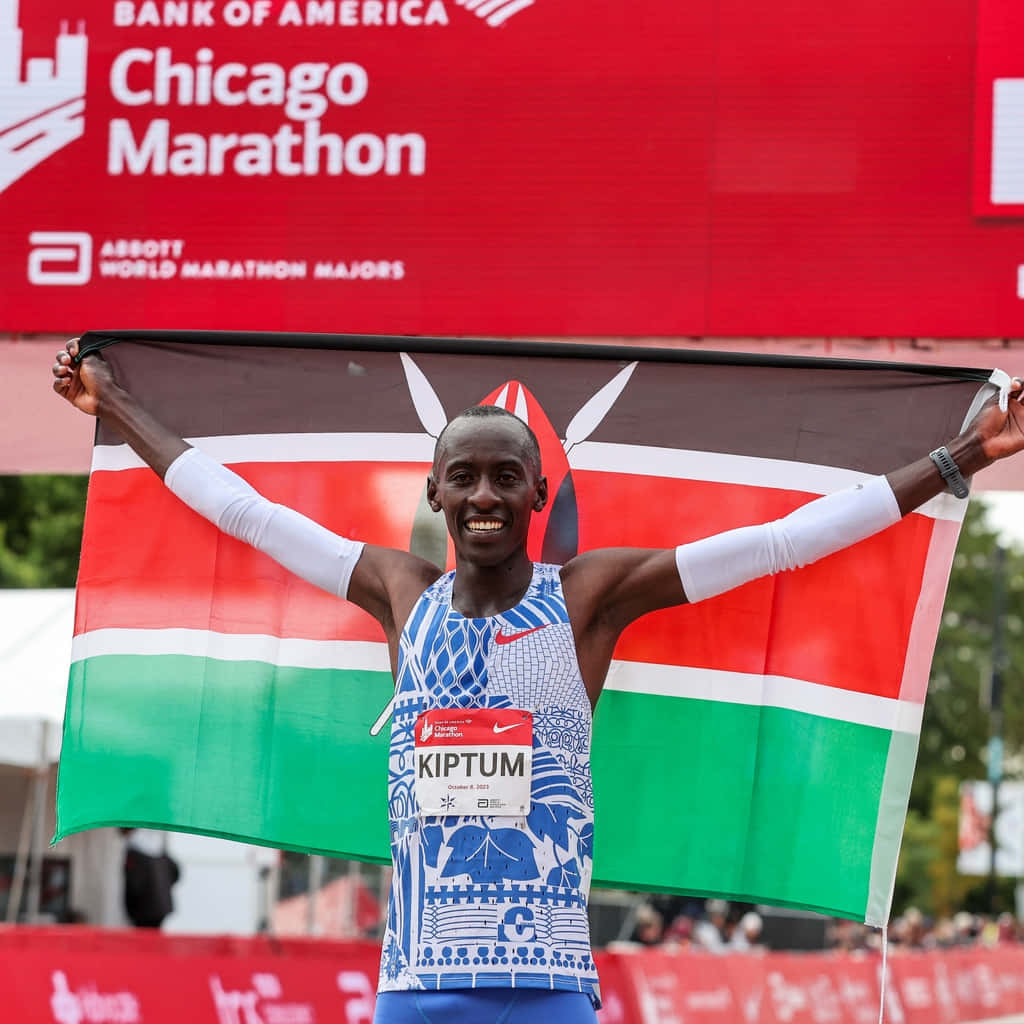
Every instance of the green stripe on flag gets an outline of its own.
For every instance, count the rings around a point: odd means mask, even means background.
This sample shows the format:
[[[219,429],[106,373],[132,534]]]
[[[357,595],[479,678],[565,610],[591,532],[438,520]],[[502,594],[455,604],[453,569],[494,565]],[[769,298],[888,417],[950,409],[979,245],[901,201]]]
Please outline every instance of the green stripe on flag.
[[[256,661],[227,661],[177,655],[148,656],[108,655],[73,663],[61,760],[56,840],[87,828],[110,824],[137,824],[232,837],[290,847],[389,862],[386,785],[388,729],[372,740],[368,731],[394,690],[387,672],[283,667]]]
[[[881,785],[892,735],[889,731],[783,709],[605,691],[595,722],[594,772],[597,795],[595,881],[634,889],[636,861],[644,860],[650,890],[678,890],[682,879],[687,892],[728,893],[734,897],[819,910],[862,919],[867,905]],[[620,830],[601,829],[601,821],[626,822]]]
[[[387,728],[372,742],[367,732],[392,691],[390,674],[364,670],[308,669],[177,655],[103,655],[73,664],[61,770],[58,838],[95,825],[131,823],[249,839],[274,836],[274,845],[388,861],[386,816]],[[882,784],[891,746],[916,748],[916,737],[786,709],[606,690],[595,723],[594,770],[597,793],[595,885],[633,887],[637,860],[645,860],[651,890],[706,892],[832,912],[863,919],[867,908]],[[630,822],[626,829],[600,828],[608,820]]]

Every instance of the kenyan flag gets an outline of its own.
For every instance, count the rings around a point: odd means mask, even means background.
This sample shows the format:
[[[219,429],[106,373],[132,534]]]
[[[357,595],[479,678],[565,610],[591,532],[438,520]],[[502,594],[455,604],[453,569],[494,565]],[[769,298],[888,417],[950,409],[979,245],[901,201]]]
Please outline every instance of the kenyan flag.
[[[990,371],[549,344],[316,336],[110,332],[85,335],[82,348],[103,347],[119,378],[157,417],[236,470],[269,498],[296,508],[344,535],[452,562],[442,518],[429,512],[423,494],[435,437],[447,418],[484,399],[527,418],[540,439],[552,500],[533,526],[531,557],[555,562],[600,545],[671,546],[725,529],[776,518],[811,499],[911,461],[959,432]],[[944,495],[885,532],[804,570],[758,581],[703,603],[656,613],[636,623],[621,639],[595,720],[596,885],[703,893],[810,908],[880,924],[887,916],[935,636],[964,504]],[[367,614],[304,583],[190,512],[102,425],[95,449],[79,581],[75,640],[58,789],[58,837],[99,825],[136,825],[204,833],[367,860],[387,860],[387,715],[392,686],[383,634]]]

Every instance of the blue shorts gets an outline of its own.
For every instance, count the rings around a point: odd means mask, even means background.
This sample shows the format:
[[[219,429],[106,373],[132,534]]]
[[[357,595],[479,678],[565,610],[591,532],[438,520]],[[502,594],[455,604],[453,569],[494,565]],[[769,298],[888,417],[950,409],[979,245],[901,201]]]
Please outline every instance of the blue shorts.
[[[534,989],[495,988],[434,991],[386,992],[377,994],[374,1024],[540,1024],[547,1021],[556,1021],[560,1024],[596,1024],[596,1014],[589,996],[583,993]]]

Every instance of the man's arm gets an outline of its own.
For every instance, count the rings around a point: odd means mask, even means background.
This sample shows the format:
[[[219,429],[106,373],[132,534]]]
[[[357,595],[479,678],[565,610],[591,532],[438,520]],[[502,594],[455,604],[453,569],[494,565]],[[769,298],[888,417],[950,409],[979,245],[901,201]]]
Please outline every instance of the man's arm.
[[[421,590],[439,574],[436,567],[408,553],[362,544],[340,537],[293,510],[269,502],[234,473],[205,456],[159,422],[117,383],[107,362],[94,355],[75,365],[79,342],[75,338],[58,355],[53,369],[55,390],[83,412],[98,417],[118,432],[139,456],[164,480],[177,496],[224,531],[258,548],[299,576],[362,607],[383,624],[390,642]]]
[[[671,550],[610,549],[585,553],[566,565],[562,577],[583,671],[592,702],[596,700],[617,636],[630,622],[651,611],[721,593],[766,574],[802,566],[868,537],[947,489],[947,484],[934,461],[928,455],[909,465],[846,491],[812,501],[778,522],[732,530]],[[1024,450],[1024,383],[1017,377],[1012,381],[1007,412],[1000,409],[997,398],[990,400],[961,436],[947,443],[947,450],[965,478],[996,461]]]

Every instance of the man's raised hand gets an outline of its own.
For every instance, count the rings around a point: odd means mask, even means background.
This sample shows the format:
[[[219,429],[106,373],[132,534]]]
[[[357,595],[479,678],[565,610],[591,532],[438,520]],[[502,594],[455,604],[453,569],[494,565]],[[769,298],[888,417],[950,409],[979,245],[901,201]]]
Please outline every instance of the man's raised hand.
[[[1016,376],[1011,382],[1008,409],[1005,413],[999,408],[997,399],[993,398],[982,409],[969,428],[977,439],[986,458],[994,460],[1024,451],[1024,381]]]
[[[94,416],[98,416],[100,398],[106,388],[115,385],[114,377],[108,365],[101,357],[93,357],[76,365],[74,360],[79,350],[79,338],[73,338],[67,342],[65,348],[58,352],[52,370],[54,378],[53,389],[81,411]]]

